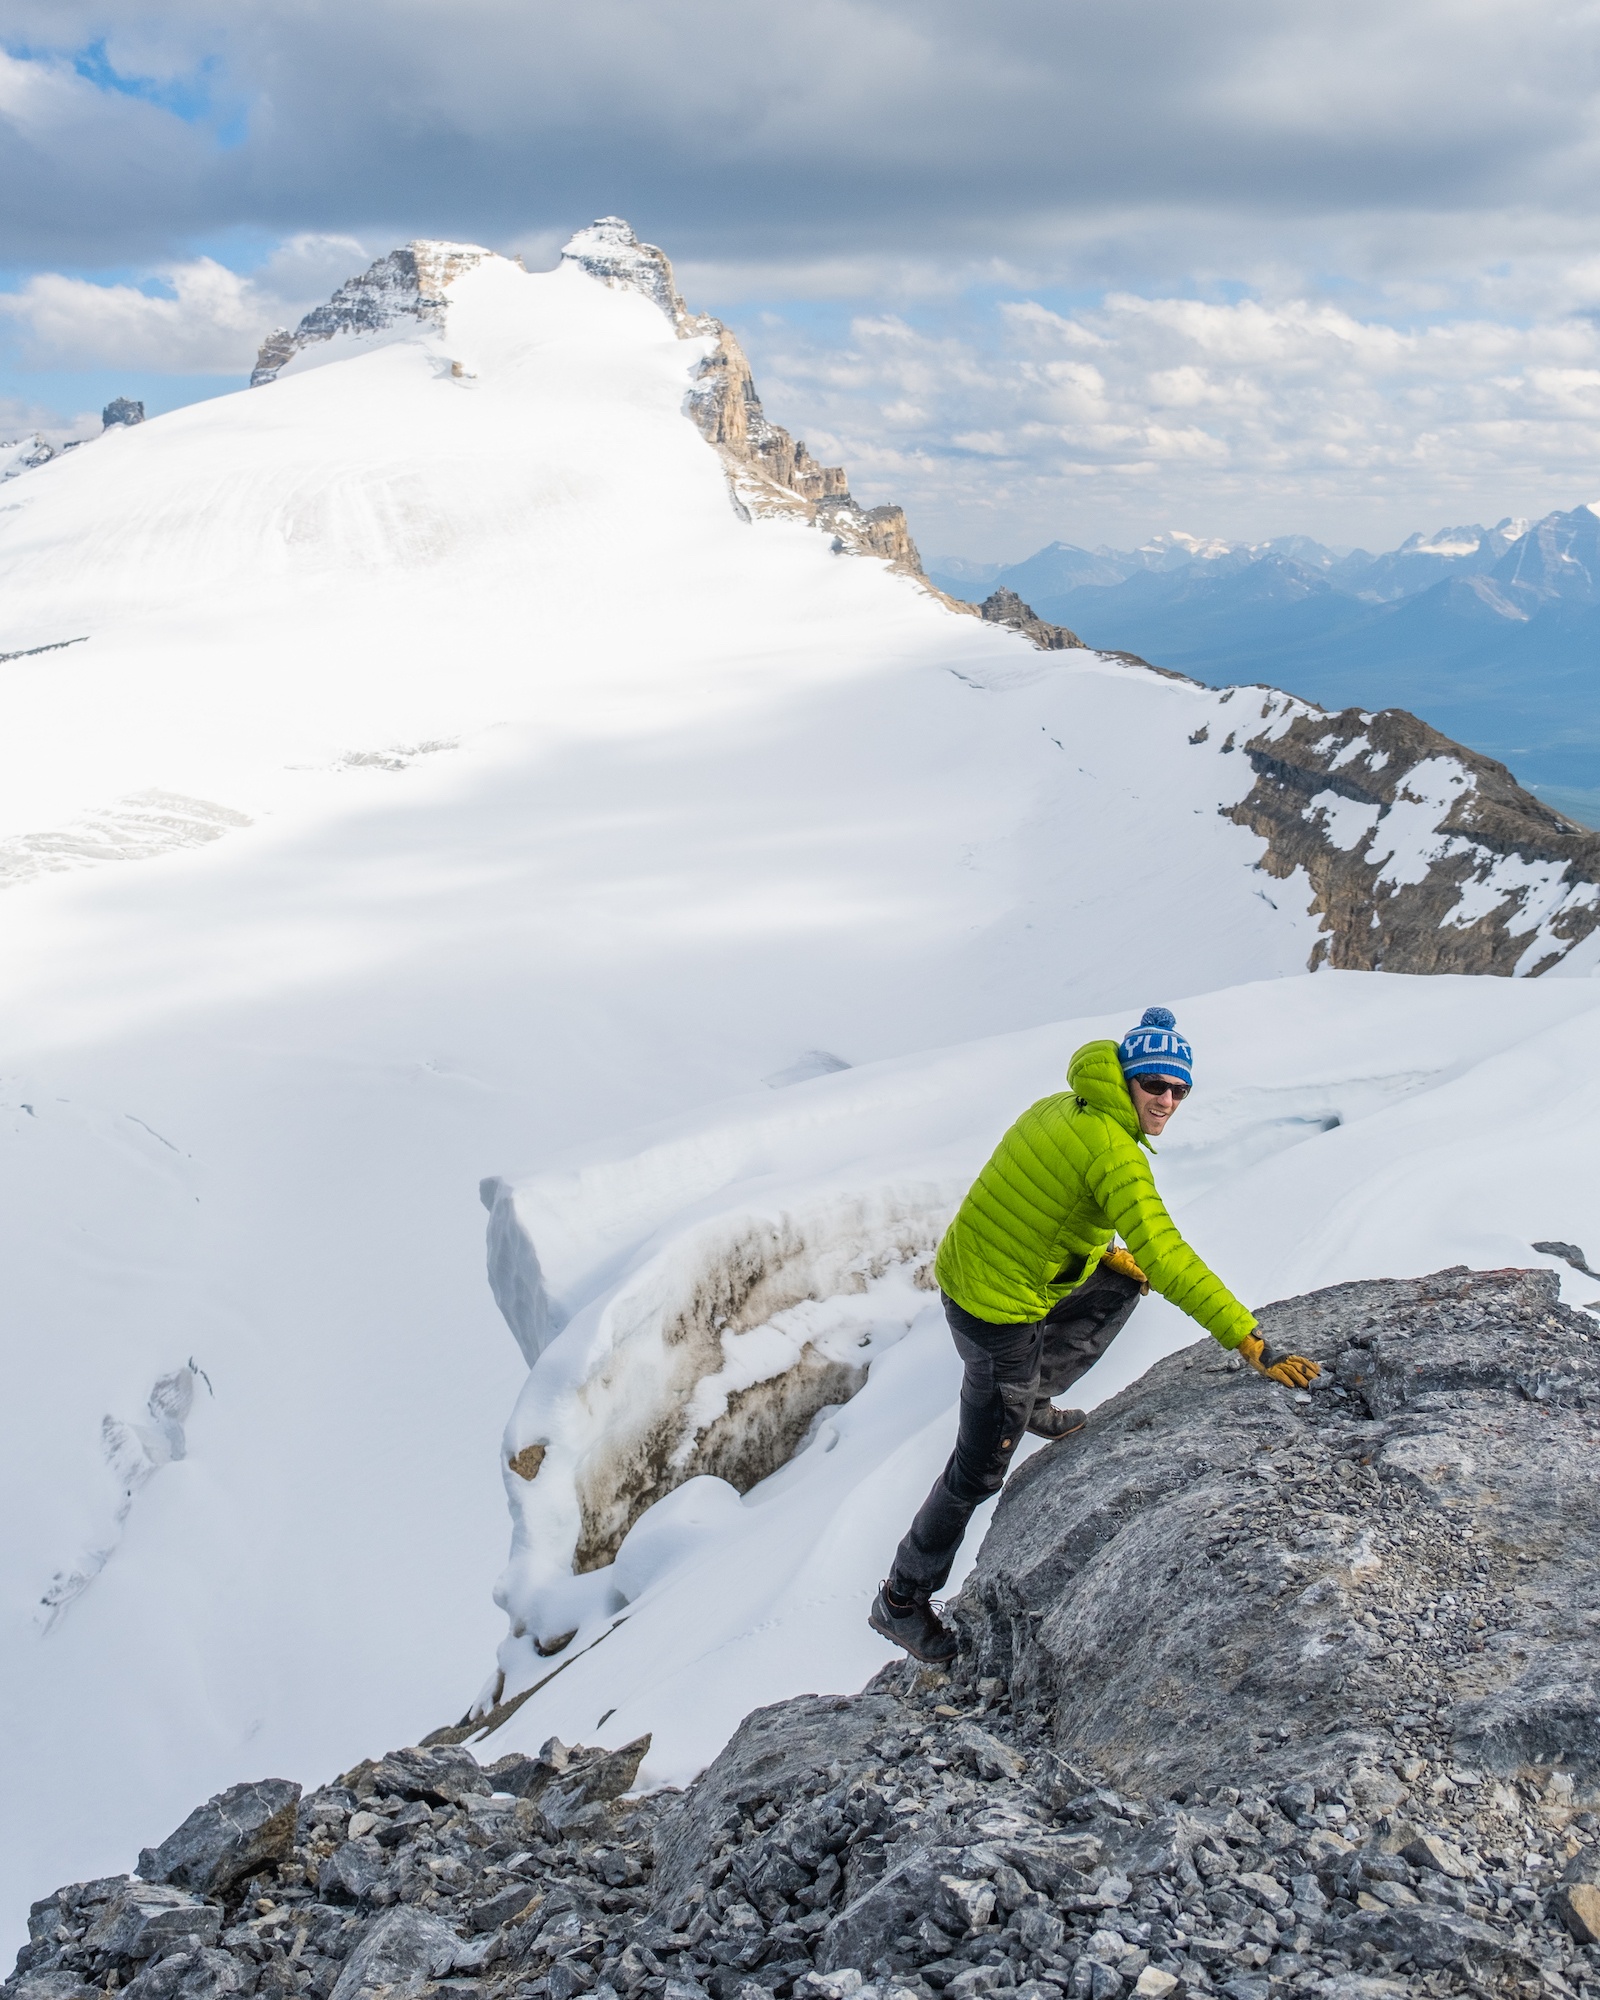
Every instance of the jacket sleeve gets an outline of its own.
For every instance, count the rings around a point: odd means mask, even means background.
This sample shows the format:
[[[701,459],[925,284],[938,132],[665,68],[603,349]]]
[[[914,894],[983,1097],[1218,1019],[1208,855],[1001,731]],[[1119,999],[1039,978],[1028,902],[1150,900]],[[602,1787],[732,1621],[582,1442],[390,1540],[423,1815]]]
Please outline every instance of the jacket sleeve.
[[[1226,1287],[1181,1236],[1161,1200],[1144,1154],[1132,1141],[1108,1134],[1109,1144],[1095,1151],[1085,1176],[1089,1188],[1157,1292],[1195,1320],[1225,1348],[1234,1349],[1256,1327],[1255,1317]]]

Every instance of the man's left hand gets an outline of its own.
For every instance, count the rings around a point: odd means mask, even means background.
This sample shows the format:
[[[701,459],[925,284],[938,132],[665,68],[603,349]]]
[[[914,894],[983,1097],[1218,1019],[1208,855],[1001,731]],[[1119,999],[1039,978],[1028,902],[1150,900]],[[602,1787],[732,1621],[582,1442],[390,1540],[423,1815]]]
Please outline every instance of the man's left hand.
[[[1281,1354],[1273,1351],[1258,1335],[1247,1335],[1239,1345],[1238,1351],[1258,1374],[1295,1389],[1307,1389],[1321,1374],[1320,1366],[1308,1358],[1295,1354]]]
[[[1112,1271],[1138,1284],[1142,1295],[1148,1295],[1150,1288],[1148,1277],[1125,1247],[1119,1244],[1106,1251],[1101,1258],[1100,1268]]]

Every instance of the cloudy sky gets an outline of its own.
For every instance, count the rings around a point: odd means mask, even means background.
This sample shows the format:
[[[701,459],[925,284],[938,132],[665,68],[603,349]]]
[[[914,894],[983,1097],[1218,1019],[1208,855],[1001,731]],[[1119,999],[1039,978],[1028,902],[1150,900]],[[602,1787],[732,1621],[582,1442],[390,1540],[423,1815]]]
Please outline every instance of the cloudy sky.
[[[0,1],[0,437],[81,417],[121,391],[161,408],[237,387],[261,337],[396,242],[421,234],[481,241],[547,266],[572,228],[613,211],[671,252],[690,303],[728,318],[747,343],[770,411],[849,469],[861,498],[903,500],[924,552],[1013,559],[1052,539],[1124,545],[1164,528],[1247,539],[1297,531],[1375,548],[1420,527],[1544,511],[1600,497],[1600,0],[1362,0],[1286,8],[1280,0],[985,0],[374,0]]]

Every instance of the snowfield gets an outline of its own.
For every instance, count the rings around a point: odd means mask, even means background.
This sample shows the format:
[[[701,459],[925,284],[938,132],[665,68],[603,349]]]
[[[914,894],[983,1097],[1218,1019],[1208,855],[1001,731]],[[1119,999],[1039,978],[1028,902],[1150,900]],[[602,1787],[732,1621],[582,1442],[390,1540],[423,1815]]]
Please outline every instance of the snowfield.
[[[687,1776],[752,1704],[799,1687],[854,1687],[882,1655],[860,1621],[869,1584],[948,1447],[953,1359],[915,1275],[951,1202],[1016,1108],[1056,1085],[1074,1041],[1169,1001],[1197,1042],[1202,1082],[1159,1169],[1183,1224],[1246,1297],[1466,1261],[1529,1261],[1532,1235],[1593,1243],[1584,980],[1499,983],[1300,975],[1316,936],[1303,887],[1257,874],[1260,840],[1221,817],[1253,775],[1218,748],[1220,696],[1086,653],[1040,654],[793,522],[743,522],[683,403],[703,351],[638,293],[486,257],[454,280],[441,321],[326,342],[266,386],[113,432],[0,488],[0,1035],[6,1391],[0,1424],[0,1625],[8,1786],[0,1916],[14,1944],[28,1900],[58,1882],[121,1870],[218,1786],[269,1773],[316,1779],[551,1672],[495,1742],[656,1732],[655,1777]],[[633,1521],[616,1441],[666,1414],[662,1500]],[[1154,1301],[1102,1373],[1120,1380],[1186,1331]],[[742,1496],[722,1473],[790,1450],[805,1448]],[[668,1323],[694,1328],[690,1376],[673,1376]],[[756,1279],[717,1326],[730,1257]],[[542,1442],[533,1480],[507,1460]]]

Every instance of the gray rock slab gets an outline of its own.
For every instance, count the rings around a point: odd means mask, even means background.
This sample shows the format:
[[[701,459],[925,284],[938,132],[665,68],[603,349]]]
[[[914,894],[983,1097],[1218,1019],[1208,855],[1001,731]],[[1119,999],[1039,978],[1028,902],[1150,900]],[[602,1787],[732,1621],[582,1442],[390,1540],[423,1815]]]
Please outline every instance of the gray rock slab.
[[[581,1785],[584,1798],[590,1802],[610,1801],[623,1796],[634,1784],[640,1767],[651,1746],[652,1737],[648,1733],[613,1752],[601,1752],[577,1770],[577,1780]]]
[[[758,1800],[779,1799],[787,1806],[805,1781],[823,1775],[834,1764],[862,1763],[870,1740],[884,1732],[908,1727],[915,1719],[895,1696],[880,1694],[860,1697],[805,1697],[752,1712],[682,1802],[664,1817],[656,1832],[654,1902],[662,1909],[683,1896],[703,1872],[721,1826],[729,1811]]]
[[[448,1974],[461,1955],[462,1941],[449,1925],[433,1915],[404,1905],[374,1918],[346,1960],[329,2000],[358,2000],[361,1995],[385,1991],[392,2000],[419,1993],[423,1986]]]
[[[87,2000],[95,1990],[86,1984],[80,1974],[69,1970],[60,1969],[21,1974],[6,1985],[8,2000]]]
[[[255,1970],[248,1959],[242,1959],[224,1950],[204,1947],[173,1953],[149,1963],[124,1990],[130,2000],[228,2000],[228,1996],[250,1993],[255,1984]]]
[[[472,1906],[469,1918],[473,1929],[480,1932],[492,1931],[505,1924],[520,1920],[539,1898],[541,1893],[537,1884],[526,1880],[513,1883]]]
[[[1421,1973],[1445,1969],[1467,1979],[1487,1979],[1524,1968],[1525,1962],[1506,1937],[1473,1918],[1440,1908],[1420,1906],[1361,1911],[1330,1931],[1328,1942],[1351,1953],[1365,1944]]]
[[[146,1882],[176,1884],[205,1894],[219,1894],[255,1871],[286,1856],[293,1846],[301,1787],[292,1781],[272,1779],[233,1786],[196,1809],[158,1847],[141,1851],[136,1872]]]
[[[881,1956],[893,1950],[897,1936],[912,1931],[924,1915],[940,1922],[941,1878],[950,1873],[958,1858],[955,1850],[914,1848],[834,1918],[824,1931],[817,1955],[817,1967],[826,1973],[849,1967],[870,1967]]]
[[[85,1954],[108,1960],[139,1960],[183,1942],[212,1944],[221,1933],[222,1911],[191,1893],[171,1885],[136,1882],[117,1894],[104,1906],[82,1940]]]
[[[438,1745],[429,1747],[412,1746],[366,1762],[346,1774],[345,1780],[360,1797],[395,1796],[408,1800],[420,1800],[432,1805],[459,1802],[468,1797],[487,1795],[496,1787],[468,1750],[458,1745]]]
[[[1087,1432],[1031,1457],[1009,1480],[955,1615],[972,1641],[975,1671],[1005,1679],[1017,1704],[1048,1711],[1054,1745],[1152,1796],[1205,1790],[1247,1771],[1263,1789],[1336,1780],[1364,1766],[1357,1803],[1387,1811],[1406,1789],[1389,1765],[1408,1730],[1434,1731],[1430,1752],[1493,1775],[1553,1764],[1571,1772],[1580,1796],[1600,1800],[1600,1690],[1592,1639],[1600,1602],[1600,1331],[1589,1316],[1562,1306],[1553,1272],[1454,1270],[1415,1280],[1350,1283],[1262,1309],[1263,1332],[1274,1346],[1310,1353],[1327,1371],[1308,1398],[1263,1381],[1206,1339],[1166,1359],[1097,1411]]]
[[[386,1877],[388,1866],[386,1853],[374,1837],[364,1836],[343,1843],[321,1864],[319,1872],[319,1893],[328,1901],[362,1902],[370,1898],[374,1890]]]

